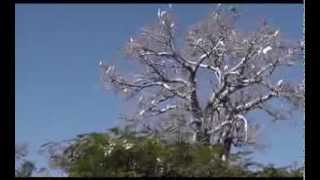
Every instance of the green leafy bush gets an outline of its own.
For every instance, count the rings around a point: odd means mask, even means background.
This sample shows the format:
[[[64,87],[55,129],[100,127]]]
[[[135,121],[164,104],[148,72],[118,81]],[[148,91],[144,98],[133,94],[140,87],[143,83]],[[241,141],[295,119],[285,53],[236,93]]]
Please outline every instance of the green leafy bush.
[[[169,177],[238,177],[247,177],[251,176],[256,177],[274,177],[279,176],[283,177],[292,176],[303,176],[303,169],[299,169],[289,170],[285,168],[276,168],[271,165],[264,167],[260,170],[256,171],[249,170],[247,166],[236,162],[240,159],[243,159],[242,155],[233,155],[228,162],[222,161],[220,157],[223,151],[222,146],[218,145],[211,146],[198,144],[191,144],[183,142],[172,144],[162,142],[157,138],[150,136],[140,136],[134,133],[114,128],[108,133],[93,133],[77,139],[67,146],[58,148],[52,151],[52,146],[48,150],[50,151],[51,165],[54,167],[65,170],[68,175],[72,177],[158,177],[162,176]]]

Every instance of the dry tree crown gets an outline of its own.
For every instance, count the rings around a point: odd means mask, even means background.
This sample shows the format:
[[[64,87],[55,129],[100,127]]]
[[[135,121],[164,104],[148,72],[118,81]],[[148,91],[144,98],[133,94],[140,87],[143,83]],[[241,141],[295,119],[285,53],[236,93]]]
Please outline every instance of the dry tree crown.
[[[139,35],[130,38],[125,47],[125,51],[128,58],[141,66],[140,72],[127,77],[124,77],[116,71],[115,65],[105,65],[101,63],[103,81],[106,85],[114,88],[127,97],[137,97],[139,111],[134,118],[141,124],[149,126],[155,122],[160,123],[161,117],[169,114],[174,111],[184,113],[188,119],[188,125],[193,133],[193,141],[211,144],[221,143],[225,145],[227,155],[232,145],[246,144],[250,143],[250,124],[246,117],[248,113],[257,110],[265,111],[273,119],[285,118],[280,107],[273,108],[269,102],[276,99],[289,103],[304,110],[304,82],[294,82],[283,79],[277,79],[274,72],[280,67],[287,70],[298,65],[297,61],[303,61],[303,48],[301,43],[289,43],[281,38],[280,30],[266,23],[253,32],[248,33],[241,32],[236,29],[235,23],[239,16],[239,12],[235,9],[226,9],[221,7],[209,14],[207,18],[191,27],[186,33],[181,44],[177,40],[176,23],[173,12],[158,10],[156,22],[152,25],[145,27]],[[199,98],[203,95],[199,84],[204,78],[210,78],[210,85],[204,88],[210,89],[210,94],[205,98],[207,102],[201,103]],[[208,77],[204,77],[200,72],[206,72]]]

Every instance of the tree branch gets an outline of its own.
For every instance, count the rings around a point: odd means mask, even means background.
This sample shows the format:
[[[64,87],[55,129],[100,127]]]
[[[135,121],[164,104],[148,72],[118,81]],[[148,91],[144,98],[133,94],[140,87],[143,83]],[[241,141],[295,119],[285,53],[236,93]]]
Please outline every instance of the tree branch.
[[[253,108],[254,108],[258,105],[262,104],[274,97],[278,95],[276,94],[278,93],[272,92],[268,94],[257,98],[246,103],[242,105],[237,106],[236,108],[237,112],[241,112],[243,113],[248,111],[252,109]]]

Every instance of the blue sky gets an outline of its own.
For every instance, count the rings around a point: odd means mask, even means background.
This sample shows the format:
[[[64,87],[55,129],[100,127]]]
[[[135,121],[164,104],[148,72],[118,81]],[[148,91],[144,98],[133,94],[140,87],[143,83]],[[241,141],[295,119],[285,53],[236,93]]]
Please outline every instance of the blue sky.
[[[120,63],[124,69],[130,69],[123,57],[121,49],[130,36],[138,32],[145,25],[155,21],[157,8],[168,8],[167,4],[62,4],[17,4],[16,8],[15,31],[15,87],[16,102],[15,117],[15,137],[16,143],[29,143],[30,153],[29,158],[41,166],[46,166],[46,159],[36,153],[40,145],[49,141],[57,141],[72,138],[77,134],[95,131],[102,131],[117,124],[119,115],[124,109],[129,109],[121,98],[110,92],[103,91],[100,81],[100,73],[97,62],[102,58],[106,63],[115,62]],[[303,113],[294,113],[292,120],[273,123],[262,117],[258,121],[263,123],[263,139],[268,146],[265,151],[255,153],[255,160],[266,163],[273,163],[277,165],[286,165],[295,161],[302,162],[304,158]],[[258,24],[259,20],[266,18],[272,23],[280,27],[283,37],[298,40],[303,36],[303,5],[285,4],[243,4],[238,6],[243,14],[239,22],[241,28],[251,30]],[[215,8],[215,4],[172,4],[179,21],[180,30],[195,23]],[[295,71],[291,74],[300,78]]]

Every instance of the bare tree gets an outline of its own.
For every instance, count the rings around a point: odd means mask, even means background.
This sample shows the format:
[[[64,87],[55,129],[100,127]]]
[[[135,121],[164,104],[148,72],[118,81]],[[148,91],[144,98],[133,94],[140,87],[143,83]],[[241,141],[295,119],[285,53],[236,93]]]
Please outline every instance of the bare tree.
[[[297,61],[303,59],[303,48],[300,43],[294,43],[280,39],[280,30],[264,22],[256,31],[249,33],[240,32],[236,28],[235,23],[239,16],[237,9],[216,8],[207,18],[191,27],[184,36],[182,43],[178,40],[175,17],[172,12],[158,10],[158,20],[152,25],[143,28],[142,33],[135,37],[131,37],[125,47],[126,54],[129,60],[139,64],[139,72],[125,78],[116,71],[114,65],[106,65],[100,62],[103,74],[103,81],[106,85],[114,88],[127,97],[137,98],[139,110],[135,118],[139,123],[151,127],[159,122],[160,116],[165,115],[174,110],[183,112],[190,117],[188,124],[193,131],[195,142],[210,144],[223,143],[225,150],[222,158],[227,159],[232,145],[236,145],[249,143],[248,138],[250,125],[246,117],[249,112],[260,110],[264,111],[275,120],[285,118],[283,111],[280,107],[275,107],[270,103],[273,99],[284,100],[304,109],[304,80],[302,83],[277,78],[275,71],[281,67],[281,71],[288,70],[298,64]],[[200,97],[204,96],[203,89],[211,91],[203,104]],[[202,87],[198,83],[210,79],[210,84]]]

